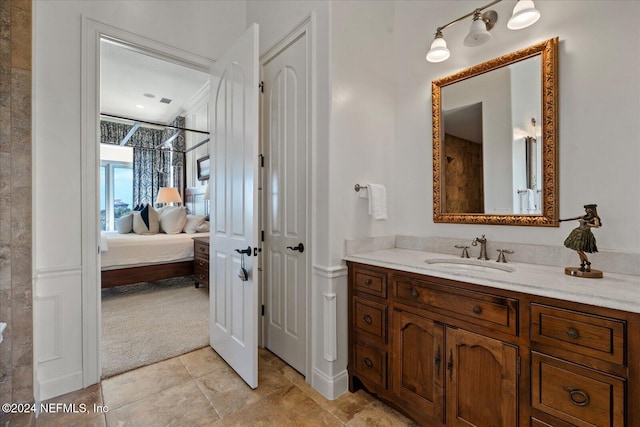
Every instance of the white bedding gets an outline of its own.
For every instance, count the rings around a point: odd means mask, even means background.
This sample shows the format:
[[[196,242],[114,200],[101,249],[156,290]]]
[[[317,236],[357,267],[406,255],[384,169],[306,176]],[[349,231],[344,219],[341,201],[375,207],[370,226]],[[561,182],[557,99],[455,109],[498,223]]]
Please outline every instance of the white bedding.
[[[183,234],[166,234],[162,233],[150,235],[139,235],[134,233],[122,234],[115,232],[103,232],[101,236],[101,264],[102,270],[118,269],[136,266],[193,260],[194,255],[193,250],[193,237],[209,236],[209,233]]]

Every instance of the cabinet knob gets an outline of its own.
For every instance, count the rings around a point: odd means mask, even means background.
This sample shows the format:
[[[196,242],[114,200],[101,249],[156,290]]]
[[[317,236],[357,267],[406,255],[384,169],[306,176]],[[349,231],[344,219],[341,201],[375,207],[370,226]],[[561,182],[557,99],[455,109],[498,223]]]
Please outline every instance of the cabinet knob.
[[[205,275],[203,274],[199,274],[199,278],[200,280],[204,280],[205,279]]]
[[[577,330],[573,328],[568,328],[570,329],[567,329],[566,333],[569,337],[573,339],[577,339],[579,336],[579,334]]]
[[[372,284],[372,280],[370,279],[365,279],[364,282],[365,285],[370,285]]]
[[[413,287],[411,292],[411,296],[415,298],[419,295],[415,287]]]
[[[480,314],[482,311],[481,307],[477,306],[474,306],[472,309],[472,311],[476,314]]]
[[[590,399],[587,393],[582,390],[572,388],[567,386],[563,386],[563,389],[568,392],[570,400],[574,404],[578,406],[586,406],[590,403]]]
[[[363,319],[365,323],[368,323],[366,324],[370,325],[372,324],[372,320],[371,316],[367,314],[368,315],[364,315]]]
[[[373,368],[373,362],[368,358],[364,358],[363,361],[363,365],[368,368],[370,369]]]

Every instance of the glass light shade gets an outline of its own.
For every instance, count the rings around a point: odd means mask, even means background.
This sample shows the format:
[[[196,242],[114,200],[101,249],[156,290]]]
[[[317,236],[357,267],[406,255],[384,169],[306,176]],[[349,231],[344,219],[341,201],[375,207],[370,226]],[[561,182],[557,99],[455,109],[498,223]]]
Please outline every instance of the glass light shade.
[[[156,203],[182,203],[182,199],[176,187],[160,187],[156,201]]]
[[[437,35],[432,43],[429,51],[426,56],[426,60],[429,62],[434,63],[442,62],[449,58],[450,52],[442,35]]]
[[[525,28],[535,23],[540,17],[540,12],[536,9],[532,0],[519,0],[515,5],[512,16],[507,23],[507,27],[512,30],[516,30]]]
[[[472,47],[481,45],[488,41],[491,37],[487,29],[486,23],[480,18],[474,18],[470,30],[468,34],[462,43],[466,46]]]

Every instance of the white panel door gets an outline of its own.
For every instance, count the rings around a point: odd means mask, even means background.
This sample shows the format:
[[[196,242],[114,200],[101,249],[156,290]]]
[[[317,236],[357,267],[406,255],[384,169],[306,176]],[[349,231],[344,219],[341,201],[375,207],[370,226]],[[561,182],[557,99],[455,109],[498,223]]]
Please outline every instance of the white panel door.
[[[212,208],[210,251],[210,345],[253,389],[258,386],[258,290],[257,257],[253,258],[253,249],[258,241],[258,182],[258,24],[253,24],[217,62],[212,68],[212,113],[211,122],[213,130],[210,152],[212,168],[210,187]],[[238,276],[243,257],[248,279],[243,282]],[[249,248],[250,255],[242,255],[236,251]]]
[[[265,86],[263,103],[265,171],[264,175],[265,187],[265,216],[264,220],[265,234],[265,273],[263,277],[265,284],[266,347],[301,373],[306,374],[306,293],[308,244],[307,239],[307,193],[308,189],[307,166],[307,156],[309,133],[309,110],[308,101],[309,81],[307,73],[308,36],[305,32],[264,64],[263,73]]]

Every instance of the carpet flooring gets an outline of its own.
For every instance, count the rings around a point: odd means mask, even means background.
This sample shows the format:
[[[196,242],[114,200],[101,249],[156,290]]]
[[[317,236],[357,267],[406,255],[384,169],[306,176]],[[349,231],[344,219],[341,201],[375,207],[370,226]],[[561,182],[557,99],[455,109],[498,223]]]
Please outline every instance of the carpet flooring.
[[[209,341],[208,320],[209,316],[209,294],[206,288],[195,289],[193,276],[189,276],[146,283],[116,287],[102,290],[102,379],[130,370],[174,357],[208,345]]]

